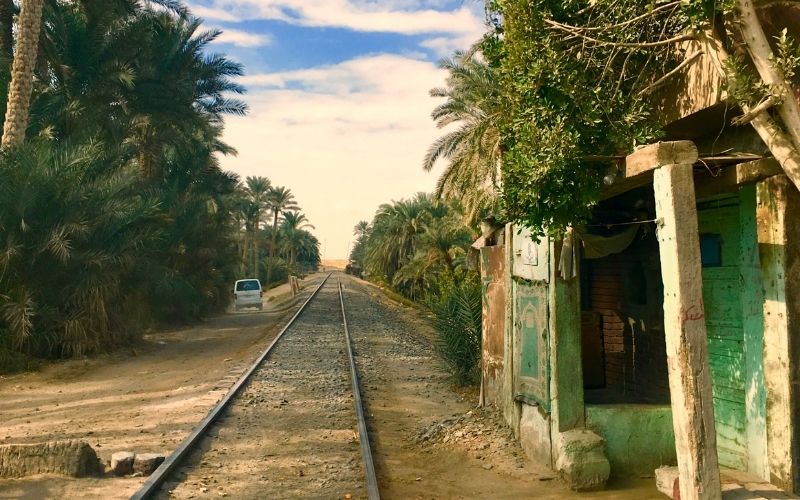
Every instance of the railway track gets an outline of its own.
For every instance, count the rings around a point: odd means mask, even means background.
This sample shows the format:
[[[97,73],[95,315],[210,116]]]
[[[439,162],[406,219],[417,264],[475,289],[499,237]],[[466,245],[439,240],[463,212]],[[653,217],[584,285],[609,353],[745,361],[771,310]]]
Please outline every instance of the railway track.
[[[341,282],[331,279],[332,272],[313,290],[294,315],[266,349],[192,432],[149,478],[131,498],[136,499],[203,496],[221,487],[217,494],[239,498],[299,497],[344,497],[380,499],[363,409]]]

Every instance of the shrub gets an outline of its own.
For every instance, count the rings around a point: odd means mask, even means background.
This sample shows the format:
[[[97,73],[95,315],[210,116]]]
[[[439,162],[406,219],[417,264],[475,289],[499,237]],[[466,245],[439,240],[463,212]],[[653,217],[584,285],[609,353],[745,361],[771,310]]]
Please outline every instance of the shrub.
[[[449,276],[443,276],[439,285],[439,293],[428,300],[429,307],[434,315],[434,327],[438,334],[437,349],[440,355],[452,371],[458,384],[465,385],[476,383],[479,377],[482,325],[482,297],[480,280],[472,273],[460,279]]]

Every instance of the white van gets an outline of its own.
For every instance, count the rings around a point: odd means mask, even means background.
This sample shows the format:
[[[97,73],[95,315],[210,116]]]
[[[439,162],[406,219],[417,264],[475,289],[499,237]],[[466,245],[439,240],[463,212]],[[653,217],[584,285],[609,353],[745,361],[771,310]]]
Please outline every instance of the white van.
[[[236,281],[234,286],[235,310],[238,311],[242,308],[249,307],[254,307],[262,311],[262,298],[263,292],[259,279],[245,279]]]

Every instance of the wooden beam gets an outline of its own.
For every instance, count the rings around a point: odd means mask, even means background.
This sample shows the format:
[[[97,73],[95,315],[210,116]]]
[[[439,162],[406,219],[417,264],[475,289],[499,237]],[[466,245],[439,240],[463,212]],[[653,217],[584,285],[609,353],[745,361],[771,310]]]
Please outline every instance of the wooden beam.
[[[736,165],[736,181],[738,185],[749,184],[759,182],[769,177],[785,173],[776,159],[768,158],[744,163]]]
[[[691,141],[675,141],[671,142],[661,142],[645,146],[638,149],[626,157],[625,177],[632,177],[636,175],[656,168],[663,165],[686,164],[693,164],[697,161],[699,156],[696,145]]]
[[[680,496],[682,500],[720,500],[721,493],[707,337],[702,289],[702,275],[692,160],[690,163],[659,166],[654,173],[654,187],[657,216],[659,220],[658,237],[664,292],[664,323],[668,361],[668,373],[680,482]]]

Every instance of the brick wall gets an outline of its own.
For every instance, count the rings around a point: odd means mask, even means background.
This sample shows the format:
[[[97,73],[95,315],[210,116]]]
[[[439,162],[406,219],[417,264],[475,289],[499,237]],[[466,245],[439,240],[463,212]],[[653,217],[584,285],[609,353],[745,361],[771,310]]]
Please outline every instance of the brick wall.
[[[663,286],[661,281],[657,242],[651,233],[638,241],[623,253],[609,256],[603,259],[592,260],[587,269],[589,273],[589,309],[600,314],[604,348],[606,384],[606,393],[615,401],[650,403],[669,403],[666,355],[663,326]]]

